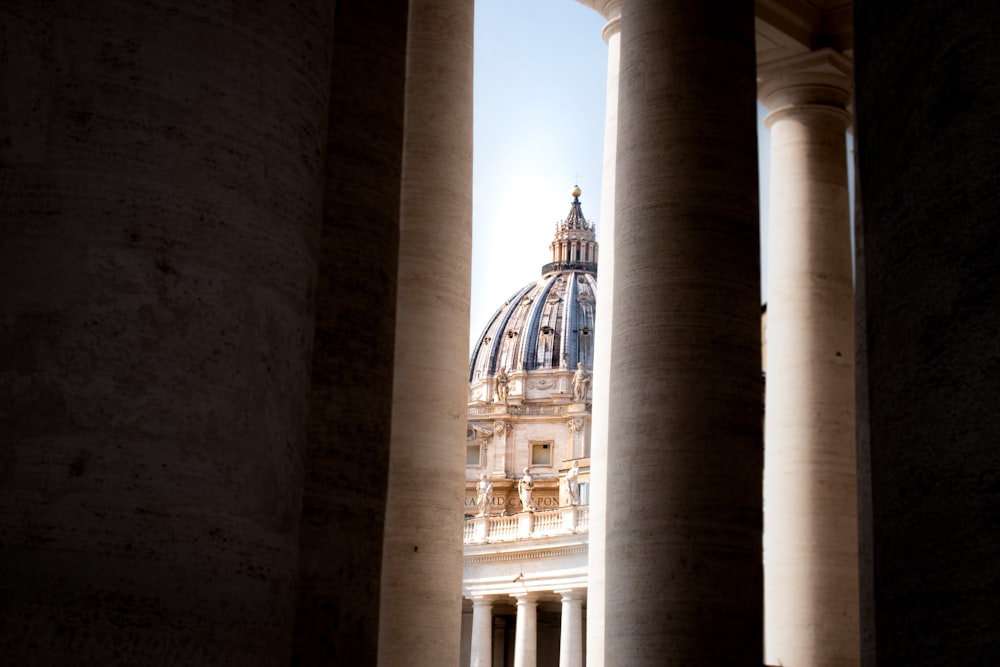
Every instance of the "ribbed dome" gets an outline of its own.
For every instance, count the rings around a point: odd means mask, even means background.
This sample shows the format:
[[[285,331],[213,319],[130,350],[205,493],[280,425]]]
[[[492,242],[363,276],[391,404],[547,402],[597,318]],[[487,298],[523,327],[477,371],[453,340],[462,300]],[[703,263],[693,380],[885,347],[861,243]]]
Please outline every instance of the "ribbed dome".
[[[594,225],[584,219],[576,188],[570,211],[565,220],[557,223],[555,239],[551,245],[553,261],[543,266],[543,276],[514,293],[493,315],[473,348],[470,363],[469,383],[495,376],[501,367],[506,373],[547,369],[574,369],[580,361],[589,372],[593,369],[593,344],[596,298],[597,245]]]

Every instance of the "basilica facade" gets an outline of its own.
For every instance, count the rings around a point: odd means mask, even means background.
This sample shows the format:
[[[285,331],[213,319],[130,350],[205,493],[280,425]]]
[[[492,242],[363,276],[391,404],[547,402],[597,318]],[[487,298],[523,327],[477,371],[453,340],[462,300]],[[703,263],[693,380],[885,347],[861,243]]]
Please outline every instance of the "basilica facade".
[[[478,666],[522,664],[556,665],[560,655],[571,665],[582,665],[587,572],[587,541],[589,525],[591,397],[596,312],[598,246],[595,227],[583,214],[579,188],[575,188],[568,216],[556,224],[550,261],[542,267],[541,277],[518,290],[498,308],[473,344],[469,370],[469,395],[466,461],[463,663]]]

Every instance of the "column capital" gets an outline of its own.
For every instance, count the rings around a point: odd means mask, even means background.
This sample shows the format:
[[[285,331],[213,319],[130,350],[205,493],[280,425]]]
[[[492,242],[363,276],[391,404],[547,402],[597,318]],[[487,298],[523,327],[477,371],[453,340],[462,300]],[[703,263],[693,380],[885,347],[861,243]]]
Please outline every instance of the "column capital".
[[[621,6],[622,0],[577,0],[582,4],[593,9],[602,15],[609,22],[603,27],[601,35],[603,40],[607,43],[613,35],[620,33]]]
[[[472,595],[467,597],[472,601],[474,606],[492,606],[493,604],[500,596],[496,595]]]
[[[516,599],[518,606],[537,603],[540,595],[538,592],[523,592],[521,593],[511,593],[510,596]]]
[[[853,65],[850,59],[831,48],[826,48],[762,65],[757,70],[758,96],[762,103],[775,113],[792,106],[813,105],[829,106],[840,109],[847,109],[852,97]]]
[[[621,16],[621,8],[622,0],[577,0],[582,4],[593,9],[599,13],[610,22]]]
[[[586,596],[586,588],[567,588],[563,589],[557,589],[552,592],[561,595],[563,601],[583,600]]]

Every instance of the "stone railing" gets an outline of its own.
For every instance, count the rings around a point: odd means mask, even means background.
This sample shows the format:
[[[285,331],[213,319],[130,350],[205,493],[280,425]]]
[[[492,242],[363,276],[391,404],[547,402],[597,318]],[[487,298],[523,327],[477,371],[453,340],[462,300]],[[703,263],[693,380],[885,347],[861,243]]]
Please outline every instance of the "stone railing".
[[[589,506],[569,506],[552,510],[525,512],[504,516],[474,517],[467,520],[464,526],[464,543],[469,544],[492,543],[587,532],[589,528]]]

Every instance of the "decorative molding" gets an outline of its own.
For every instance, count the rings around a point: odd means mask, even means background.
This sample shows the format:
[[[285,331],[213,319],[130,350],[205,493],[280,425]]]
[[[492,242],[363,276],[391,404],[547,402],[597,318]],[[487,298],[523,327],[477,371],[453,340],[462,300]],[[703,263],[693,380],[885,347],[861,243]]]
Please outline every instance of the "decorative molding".
[[[558,547],[529,552],[516,552],[494,553],[478,555],[466,555],[464,561],[466,565],[532,560],[586,554],[588,549],[586,544]]]

